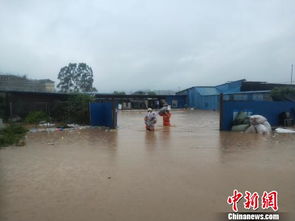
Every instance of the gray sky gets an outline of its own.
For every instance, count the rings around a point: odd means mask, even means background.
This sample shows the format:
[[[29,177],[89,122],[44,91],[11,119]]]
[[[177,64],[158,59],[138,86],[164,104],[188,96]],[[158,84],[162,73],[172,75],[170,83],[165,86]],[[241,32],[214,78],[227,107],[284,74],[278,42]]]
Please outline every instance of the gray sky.
[[[59,70],[70,62],[85,62],[92,67],[94,74],[94,86],[101,92],[109,92],[115,90],[158,89],[182,89],[196,85],[213,85],[233,80],[244,78],[251,80],[286,83],[290,81],[291,63],[295,63],[295,0],[154,0],[78,0],[74,1],[66,0],[0,0],[0,72],[6,72],[24,74],[31,78],[49,78],[56,81]]]

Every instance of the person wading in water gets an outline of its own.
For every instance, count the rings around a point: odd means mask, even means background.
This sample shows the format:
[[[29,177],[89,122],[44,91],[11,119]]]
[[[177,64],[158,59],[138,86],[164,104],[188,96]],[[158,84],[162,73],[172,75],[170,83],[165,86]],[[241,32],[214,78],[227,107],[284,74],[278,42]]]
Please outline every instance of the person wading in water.
[[[146,130],[153,131],[155,130],[155,125],[157,121],[156,114],[157,113],[153,112],[151,108],[148,108],[147,114],[145,115],[144,120],[146,126]]]
[[[163,117],[163,126],[171,126],[170,121],[171,115],[172,115],[168,108],[168,104],[165,104],[163,108],[161,108],[158,114]]]

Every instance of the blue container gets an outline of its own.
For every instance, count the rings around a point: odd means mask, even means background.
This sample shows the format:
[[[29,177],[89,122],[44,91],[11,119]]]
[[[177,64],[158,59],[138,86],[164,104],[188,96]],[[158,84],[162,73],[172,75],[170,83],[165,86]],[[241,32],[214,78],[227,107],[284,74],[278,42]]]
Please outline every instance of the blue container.
[[[114,102],[101,102],[97,103],[90,103],[89,106],[90,120],[90,124],[93,126],[103,126],[108,127],[113,129],[117,128],[117,104]]]

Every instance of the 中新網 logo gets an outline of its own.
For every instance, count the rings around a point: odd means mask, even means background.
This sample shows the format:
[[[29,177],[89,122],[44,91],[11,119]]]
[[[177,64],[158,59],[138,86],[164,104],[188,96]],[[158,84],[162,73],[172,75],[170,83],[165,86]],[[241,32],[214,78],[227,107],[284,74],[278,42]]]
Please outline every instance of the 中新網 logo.
[[[260,207],[263,209],[267,209],[271,208],[274,212],[278,210],[278,195],[277,191],[269,191],[271,192],[264,191],[261,198],[257,192],[252,193],[248,191],[245,191],[245,193],[239,192],[236,188],[233,192],[233,195],[229,196],[227,199],[227,203],[232,206],[232,209],[234,212],[238,212],[238,203],[243,199],[245,200],[244,201],[243,205],[245,209],[251,209],[256,210]]]

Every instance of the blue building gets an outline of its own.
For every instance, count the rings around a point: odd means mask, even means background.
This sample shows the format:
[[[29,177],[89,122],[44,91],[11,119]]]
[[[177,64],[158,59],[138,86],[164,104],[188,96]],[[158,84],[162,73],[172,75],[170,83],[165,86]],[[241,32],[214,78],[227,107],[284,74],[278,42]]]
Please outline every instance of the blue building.
[[[167,95],[165,98],[166,103],[170,105],[173,108],[185,108],[187,103],[187,96],[185,95]]]
[[[244,79],[236,81],[230,82],[215,86],[197,86],[186,89],[177,93],[177,95],[186,95],[186,103],[188,107],[201,109],[208,110],[218,110],[219,106],[220,94],[240,92],[242,83],[246,81],[245,79]]]
[[[223,96],[223,100],[226,101],[272,101],[271,92],[270,90],[263,90],[259,91],[248,91],[232,92],[224,93]]]

